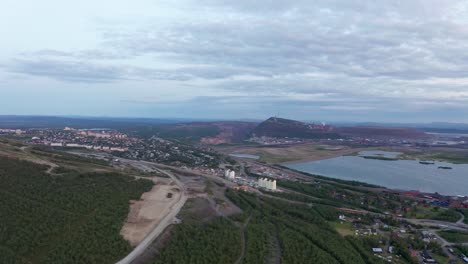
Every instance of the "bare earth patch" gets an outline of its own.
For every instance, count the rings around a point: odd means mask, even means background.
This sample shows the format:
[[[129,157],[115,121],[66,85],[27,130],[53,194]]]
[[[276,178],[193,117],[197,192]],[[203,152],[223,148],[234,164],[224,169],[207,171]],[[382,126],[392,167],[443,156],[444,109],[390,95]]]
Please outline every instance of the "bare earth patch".
[[[170,211],[172,206],[180,199],[181,194],[179,188],[169,179],[163,179],[159,178],[154,180],[155,184],[151,190],[151,191],[144,193],[139,201],[131,201],[130,209],[129,213],[120,233],[132,246],[138,245],[160,222]]]

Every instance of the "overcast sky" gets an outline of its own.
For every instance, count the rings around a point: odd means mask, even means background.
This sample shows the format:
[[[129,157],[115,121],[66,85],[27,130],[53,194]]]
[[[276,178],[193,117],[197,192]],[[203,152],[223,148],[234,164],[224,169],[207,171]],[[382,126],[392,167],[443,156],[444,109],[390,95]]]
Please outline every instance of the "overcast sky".
[[[0,114],[72,115],[207,118],[264,118],[274,115],[305,120],[342,121],[417,122],[443,121],[468,122],[468,3],[464,1],[440,0],[340,0],[238,0],[234,1],[212,0],[125,0],[86,0],[74,1],[52,0],[3,0],[0,12]]]

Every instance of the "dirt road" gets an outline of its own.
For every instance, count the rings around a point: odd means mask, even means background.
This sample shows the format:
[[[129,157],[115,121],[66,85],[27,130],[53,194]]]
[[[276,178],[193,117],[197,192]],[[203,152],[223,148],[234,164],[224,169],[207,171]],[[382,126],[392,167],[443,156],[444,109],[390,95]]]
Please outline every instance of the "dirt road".
[[[145,237],[143,241],[130,252],[124,259],[120,260],[117,264],[131,264],[135,259],[143,254],[143,253],[152,243],[167,227],[175,222],[177,214],[178,214],[187,200],[186,190],[182,183],[171,173],[166,171],[161,170],[159,171],[163,173],[170,177],[177,185],[181,191],[181,195],[179,199],[175,204],[170,210],[169,212],[153,230]],[[152,163],[144,162],[145,165],[150,165]],[[140,162],[138,161],[131,161],[134,162]]]

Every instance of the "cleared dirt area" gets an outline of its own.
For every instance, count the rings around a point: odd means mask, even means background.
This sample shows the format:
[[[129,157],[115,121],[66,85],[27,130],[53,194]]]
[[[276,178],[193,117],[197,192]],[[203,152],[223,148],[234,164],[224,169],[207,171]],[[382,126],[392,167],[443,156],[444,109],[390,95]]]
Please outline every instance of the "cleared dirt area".
[[[228,199],[224,195],[226,189],[226,185],[223,180],[216,177],[214,178],[209,178],[196,175],[184,176],[178,174],[179,179],[184,185],[190,198],[194,198],[194,200],[201,199],[208,203],[202,210],[198,203],[194,204],[198,212],[205,215],[208,220],[213,216],[227,216],[241,212],[241,210]]]
[[[130,209],[129,213],[120,233],[132,246],[138,245],[161,221],[170,211],[171,209],[180,198],[181,194],[179,187],[170,179],[156,178],[152,180],[156,183],[150,192],[144,193],[139,201],[131,201]]]

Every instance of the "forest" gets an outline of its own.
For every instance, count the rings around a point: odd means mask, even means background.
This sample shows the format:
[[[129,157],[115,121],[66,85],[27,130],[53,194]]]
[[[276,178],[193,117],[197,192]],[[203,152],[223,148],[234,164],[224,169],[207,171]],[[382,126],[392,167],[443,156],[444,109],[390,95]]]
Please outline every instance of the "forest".
[[[128,253],[131,249],[130,245],[119,234],[122,225],[128,213],[130,200],[139,199],[142,193],[152,188],[152,182],[145,180],[140,180],[114,173],[83,173],[71,172],[58,175],[46,174],[47,166],[11,158],[0,157],[0,220],[0,263],[114,263]]]
[[[286,264],[305,263],[348,263],[357,264],[384,263],[371,254],[369,248],[375,241],[366,241],[359,238],[343,237],[327,222],[338,218],[338,212],[331,207],[324,205],[317,205],[311,206],[295,204],[242,192],[238,192],[228,189],[225,194],[229,199],[242,209],[243,213],[218,219],[207,223],[201,223],[186,222],[176,227],[168,244],[157,257],[156,263],[241,263],[246,264],[269,263],[282,263]],[[244,252],[240,249],[245,247]]]

